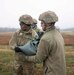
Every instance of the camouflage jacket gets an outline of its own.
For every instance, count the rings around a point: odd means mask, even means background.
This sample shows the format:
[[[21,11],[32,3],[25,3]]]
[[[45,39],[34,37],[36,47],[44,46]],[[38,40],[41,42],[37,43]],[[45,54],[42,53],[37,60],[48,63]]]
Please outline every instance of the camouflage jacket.
[[[34,37],[35,33],[34,30],[29,30],[28,32],[20,30],[19,30],[15,32],[9,42],[9,45],[11,49],[13,49],[17,46],[20,46],[25,44]]]

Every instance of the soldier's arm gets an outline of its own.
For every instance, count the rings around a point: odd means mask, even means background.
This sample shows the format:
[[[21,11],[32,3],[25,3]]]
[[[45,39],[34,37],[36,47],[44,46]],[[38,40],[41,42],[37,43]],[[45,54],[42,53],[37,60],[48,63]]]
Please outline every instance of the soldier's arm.
[[[49,48],[48,43],[48,42],[44,40],[41,40],[38,47],[37,52],[35,56],[27,56],[23,55],[25,54],[21,55],[23,59],[23,61],[26,60],[26,61],[35,62],[40,62],[44,61],[47,57],[49,53],[48,49]]]
[[[12,50],[13,49],[15,48],[17,44],[16,43],[16,31],[12,36],[9,42],[9,46]]]

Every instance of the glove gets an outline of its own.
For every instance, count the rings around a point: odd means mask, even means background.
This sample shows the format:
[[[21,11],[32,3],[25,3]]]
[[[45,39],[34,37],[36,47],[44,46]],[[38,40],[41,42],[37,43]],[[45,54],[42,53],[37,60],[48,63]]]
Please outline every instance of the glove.
[[[22,52],[20,48],[18,47],[16,47],[14,48],[15,52]]]

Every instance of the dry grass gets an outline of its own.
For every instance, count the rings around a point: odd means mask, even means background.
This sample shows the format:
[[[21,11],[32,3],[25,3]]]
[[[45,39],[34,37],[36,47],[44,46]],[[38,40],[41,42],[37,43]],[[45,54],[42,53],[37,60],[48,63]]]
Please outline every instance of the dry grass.
[[[2,33],[1,31],[0,36],[0,45],[8,45],[9,43],[9,41],[13,33],[11,32],[4,32]]]
[[[72,46],[65,46],[65,50],[66,58],[67,72],[67,75],[74,75],[74,47]]]
[[[14,52],[11,50],[7,48],[8,49],[4,48],[6,49],[0,49],[0,75],[13,75],[13,69],[12,71],[13,62],[12,64],[14,57]],[[65,48],[66,58],[67,71],[67,75],[74,75],[74,48],[70,46],[66,46]],[[36,75],[43,75],[42,72],[42,64],[36,64],[37,68]]]
[[[13,56],[13,52],[11,51],[4,50],[0,50],[0,75],[12,75],[12,70],[13,72],[12,67]]]

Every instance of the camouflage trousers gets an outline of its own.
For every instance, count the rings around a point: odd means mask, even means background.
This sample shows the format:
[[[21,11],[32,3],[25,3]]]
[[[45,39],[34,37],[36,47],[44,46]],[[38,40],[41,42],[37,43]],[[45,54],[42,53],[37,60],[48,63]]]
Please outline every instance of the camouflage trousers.
[[[35,64],[33,63],[28,63],[30,62],[26,63],[28,62],[25,63],[25,62],[21,64],[16,63],[16,66],[14,63],[13,70],[13,75],[36,75],[34,74],[35,72]]]
[[[18,56],[20,54],[16,53],[14,57],[15,59],[14,58],[13,69],[13,75],[43,75],[43,67],[42,63],[37,64],[32,62],[28,62],[24,61],[23,63],[22,59],[24,58],[21,58],[21,60],[17,60],[19,59]]]
[[[13,68],[13,75],[36,75],[34,74],[35,72],[34,73],[35,68],[35,63],[31,62],[23,61],[22,62],[23,58],[19,59],[20,55],[20,53],[15,53],[14,57]]]

